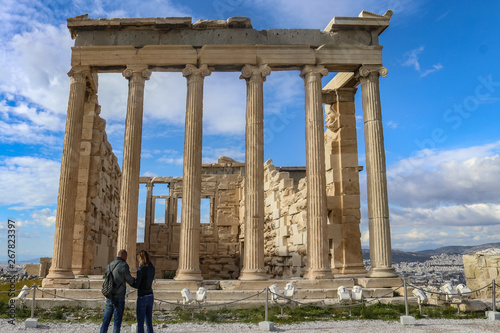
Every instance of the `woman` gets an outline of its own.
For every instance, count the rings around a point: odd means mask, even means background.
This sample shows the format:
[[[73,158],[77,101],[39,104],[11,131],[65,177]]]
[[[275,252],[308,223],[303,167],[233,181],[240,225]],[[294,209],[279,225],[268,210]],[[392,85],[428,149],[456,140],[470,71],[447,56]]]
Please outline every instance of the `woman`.
[[[144,320],[146,321],[147,331],[149,333],[153,333],[152,320],[152,313],[154,298],[152,287],[152,283],[155,275],[155,269],[149,258],[148,252],[142,250],[137,255],[137,260],[139,264],[139,268],[137,272],[137,277],[133,287],[137,289],[138,294],[136,307],[136,311],[138,326],[137,332],[142,333],[144,332]]]

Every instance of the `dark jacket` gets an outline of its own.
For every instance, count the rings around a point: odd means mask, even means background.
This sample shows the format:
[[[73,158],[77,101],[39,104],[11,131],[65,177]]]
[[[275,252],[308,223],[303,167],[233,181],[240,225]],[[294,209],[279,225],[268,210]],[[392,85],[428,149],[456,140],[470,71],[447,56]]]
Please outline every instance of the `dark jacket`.
[[[155,273],[155,268],[151,263],[147,266],[140,266],[137,272],[137,277],[135,283],[132,287],[137,288],[139,297],[142,296],[149,295],[153,294],[152,285],[154,279]]]
[[[116,257],[114,261],[107,265],[106,270],[106,274],[113,268],[113,275],[115,291],[114,298],[125,298],[126,288],[126,282],[132,286],[136,280],[131,276],[129,269],[129,265],[120,257]]]

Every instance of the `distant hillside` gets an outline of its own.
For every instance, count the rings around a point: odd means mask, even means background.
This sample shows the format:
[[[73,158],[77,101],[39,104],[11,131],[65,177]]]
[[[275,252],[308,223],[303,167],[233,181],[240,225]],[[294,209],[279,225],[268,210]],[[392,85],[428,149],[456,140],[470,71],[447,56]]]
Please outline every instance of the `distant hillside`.
[[[406,252],[398,250],[392,250],[392,255],[393,263],[408,262],[424,262],[430,259],[431,255],[422,254],[413,252]],[[370,259],[369,249],[364,249],[362,250],[363,254],[363,259],[368,260],[366,259]]]
[[[475,253],[486,249],[493,248],[500,248],[500,243],[490,243],[474,246],[447,246],[432,250],[427,250],[417,251],[416,253],[430,256],[434,255],[449,254],[466,254]]]
[[[500,243],[490,243],[474,246],[448,246],[430,250],[425,250],[414,252],[408,252],[397,250],[392,250],[393,263],[410,262],[424,262],[431,259],[429,258],[432,256],[444,254],[464,254],[475,253],[484,250],[492,248],[496,248],[500,249]],[[364,260],[370,259],[368,249],[362,249]]]

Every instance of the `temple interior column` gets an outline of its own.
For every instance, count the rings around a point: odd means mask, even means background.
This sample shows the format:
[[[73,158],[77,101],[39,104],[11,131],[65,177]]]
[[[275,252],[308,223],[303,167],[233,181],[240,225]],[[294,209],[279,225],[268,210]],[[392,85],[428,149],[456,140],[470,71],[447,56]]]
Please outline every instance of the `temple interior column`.
[[[246,119],[246,129],[245,142],[246,146],[245,155],[245,241],[243,261],[243,266],[239,280],[263,280],[267,279],[266,270],[264,266],[264,136],[263,113],[263,83],[271,71],[270,67],[264,64],[259,66],[244,65],[240,79],[245,79],[247,84]]]
[[[136,255],[138,204],[139,185],[141,150],[144,94],[145,81],[149,79],[151,72],[146,66],[140,65],[136,66],[128,66],[123,73],[123,76],[129,80],[129,87],[125,128],[125,132],[120,197],[119,222],[118,228],[117,251],[124,249],[128,252],[128,262],[131,272],[136,271]]]
[[[211,74],[206,65],[201,65],[199,68],[188,63],[183,71],[183,76],[187,78],[187,95],[185,129],[184,156],[183,181],[182,207],[181,214],[181,224],[178,268],[174,279],[180,281],[199,281],[203,280],[199,266],[200,211],[201,197],[201,180],[203,113],[203,87],[204,77]]]
[[[90,68],[86,66],[78,66],[73,68],[68,74],[71,80],[65,134],[61,165],[59,189],[58,195],[56,216],[52,264],[47,279],[53,279],[74,278],[72,271],[73,240],[76,196],[78,176],[84,107],[86,92],[87,79],[90,75]]]
[[[326,193],[325,159],[324,142],[324,123],[322,103],[322,91],[321,78],[328,74],[328,70],[322,65],[315,66],[305,65],[300,74],[304,80],[305,94],[306,159],[307,197],[307,267],[304,277],[308,279],[326,279],[333,278],[328,258],[327,212]]]
[[[396,277],[397,275],[392,265],[391,241],[390,230],[387,186],[385,152],[379,86],[379,75],[386,77],[387,69],[381,66],[363,66],[357,71],[362,90],[363,111],[364,121],[367,184],[370,249],[371,270],[367,273],[369,277]]]
[[[146,184],[147,191],[146,200],[145,224],[145,234],[144,245],[146,249],[146,251],[150,252],[150,224],[155,222],[152,220],[153,202],[153,190],[154,184],[150,179]]]

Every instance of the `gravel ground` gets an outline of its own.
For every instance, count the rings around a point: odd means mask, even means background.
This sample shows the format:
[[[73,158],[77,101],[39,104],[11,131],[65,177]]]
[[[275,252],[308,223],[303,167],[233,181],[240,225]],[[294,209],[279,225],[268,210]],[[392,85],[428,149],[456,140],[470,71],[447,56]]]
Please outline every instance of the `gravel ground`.
[[[483,319],[465,319],[461,320],[441,319],[422,319],[417,321],[417,326],[403,326],[398,322],[392,322],[365,320],[337,321],[321,322],[307,322],[299,324],[289,325],[282,325],[275,327],[275,331],[280,332],[354,332],[359,333],[359,331],[388,333],[395,332],[444,332],[463,333],[467,332],[474,333],[489,333],[500,332],[500,321],[490,321]],[[38,329],[24,329],[24,322],[17,323],[16,325],[9,325],[6,319],[0,319],[0,332],[44,332],[64,333],[77,332],[75,333],[99,332],[99,324],[41,323]],[[170,324],[165,327],[160,328],[155,325],[155,332],[229,332],[233,333],[246,332],[260,332],[258,325],[248,324],[196,324],[186,323],[184,324]],[[122,326],[122,332],[130,332],[130,326]],[[111,324],[108,332],[112,332]]]

